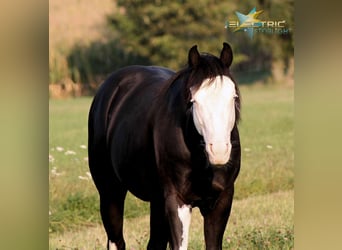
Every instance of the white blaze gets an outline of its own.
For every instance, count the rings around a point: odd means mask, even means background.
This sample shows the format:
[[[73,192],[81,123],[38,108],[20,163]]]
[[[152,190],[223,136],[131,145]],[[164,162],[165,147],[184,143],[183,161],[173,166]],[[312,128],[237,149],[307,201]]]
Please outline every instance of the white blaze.
[[[224,164],[228,162],[230,156],[231,148],[230,135],[235,123],[235,99],[236,95],[235,86],[232,80],[226,76],[218,76],[210,82],[207,78],[201,85],[199,89],[190,89],[192,95],[193,107],[193,115],[194,123],[198,132],[203,136],[206,144],[206,150],[209,157],[209,161],[213,164]]]
[[[180,207],[178,207],[178,216],[182,224],[182,241],[179,250],[187,250],[188,242],[189,231],[191,219],[191,206],[189,205],[185,205],[185,204]]]

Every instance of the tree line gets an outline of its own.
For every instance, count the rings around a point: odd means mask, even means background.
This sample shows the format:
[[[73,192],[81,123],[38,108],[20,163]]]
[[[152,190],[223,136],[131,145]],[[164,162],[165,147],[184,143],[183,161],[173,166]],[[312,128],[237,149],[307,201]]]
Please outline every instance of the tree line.
[[[201,51],[218,55],[224,41],[230,43],[234,52],[233,71],[242,82],[251,82],[259,80],[273,82],[282,81],[285,76],[293,74],[293,68],[294,46],[293,42],[294,22],[294,0],[281,0],[273,1],[269,0],[247,1],[188,0],[168,1],[154,0],[117,0],[115,11],[107,17],[111,37],[106,43],[96,42],[88,46],[76,46],[67,57],[67,73],[73,82],[92,86],[96,88],[107,75],[116,69],[130,64],[159,65],[178,70],[186,65],[188,49],[196,43]],[[264,27],[255,30],[252,39],[244,31],[236,32],[227,24],[239,21],[236,11],[246,15],[254,8],[263,12],[257,18],[263,21]],[[58,76],[52,81],[50,76],[50,82],[58,82]],[[281,28],[275,26],[281,20]]]

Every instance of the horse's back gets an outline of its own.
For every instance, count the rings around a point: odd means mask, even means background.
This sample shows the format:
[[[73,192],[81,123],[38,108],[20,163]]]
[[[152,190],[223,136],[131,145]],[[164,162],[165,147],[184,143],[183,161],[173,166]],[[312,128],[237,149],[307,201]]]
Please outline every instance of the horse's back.
[[[98,115],[94,117],[96,121],[103,123],[102,126],[105,130],[107,125],[108,117],[116,106],[126,98],[133,96],[133,98],[142,98],[146,101],[150,100],[158,89],[162,82],[165,82],[173,73],[172,71],[165,68],[153,66],[128,66],[117,71],[108,77],[98,90],[94,98],[90,112],[91,115]],[[144,105],[143,101],[140,105]],[[148,92],[150,89],[151,93]]]
[[[142,199],[149,199],[144,195],[150,191],[145,190],[153,187],[146,185],[146,181],[152,183],[155,177],[153,169],[155,164],[153,148],[152,134],[150,130],[151,121],[153,118],[153,108],[157,97],[162,88],[164,83],[175,73],[165,68],[152,66],[131,66],[122,69],[112,74],[100,87],[93,101],[89,116],[89,153],[90,167],[93,168],[93,172],[100,172],[102,175],[101,168],[107,175],[109,170],[113,172],[117,180],[123,183],[134,193]],[[101,167],[95,162],[97,158],[101,162],[100,158],[108,160]]]

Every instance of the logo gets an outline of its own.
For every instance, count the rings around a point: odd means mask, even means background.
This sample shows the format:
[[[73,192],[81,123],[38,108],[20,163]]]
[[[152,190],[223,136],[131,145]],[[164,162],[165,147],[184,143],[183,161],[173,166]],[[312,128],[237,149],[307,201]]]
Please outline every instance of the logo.
[[[256,7],[255,7],[246,15],[245,15],[237,11],[235,12],[239,21],[234,20],[230,20],[226,21],[225,27],[226,29],[231,28],[235,32],[241,31],[246,32],[248,36],[252,39],[255,33],[276,34],[280,35],[289,33],[289,29],[287,27],[285,20],[260,20],[259,15],[263,13],[263,10],[256,11]]]

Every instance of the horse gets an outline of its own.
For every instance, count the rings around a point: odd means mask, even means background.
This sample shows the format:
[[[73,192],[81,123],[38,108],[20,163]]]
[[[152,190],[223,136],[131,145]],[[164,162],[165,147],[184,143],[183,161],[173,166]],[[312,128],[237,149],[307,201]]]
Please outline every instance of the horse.
[[[125,67],[111,74],[98,89],[90,108],[88,120],[88,146],[89,168],[100,198],[100,213],[107,236],[107,250],[125,249],[123,230],[124,200],[128,191],[143,201],[150,202],[150,237],[146,249],[166,249],[168,245],[173,250],[187,250],[192,208],[198,207],[203,218],[205,245],[207,250],[222,250],[222,239],[230,215],[234,192],[234,183],[239,173],[241,153],[240,139],[237,125],[240,118],[240,91],[230,72],[230,68],[233,58],[232,50],[229,44],[224,43],[219,57],[206,53],[199,53],[195,44],[188,52],[188,64],[177,72],[163,67],[134,65]]]

